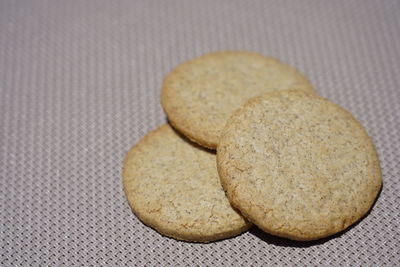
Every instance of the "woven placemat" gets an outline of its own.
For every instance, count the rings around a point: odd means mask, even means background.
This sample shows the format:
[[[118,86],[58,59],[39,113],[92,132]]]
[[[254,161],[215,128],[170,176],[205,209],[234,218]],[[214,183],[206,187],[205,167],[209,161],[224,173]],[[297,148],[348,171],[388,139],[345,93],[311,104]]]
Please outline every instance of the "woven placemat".
[[[362,265],[395,265],[400,263],[400,38],[400,1],[348,0],[326,1],[232,1],[228,0],[112,1],[103,0],[61,1],[24,1],[0,0],[0,262],[2,266],[135,266],[202,266],[329,265],[351,266]],[[209,244],[186,243],[164,237],[141,223],[132,213],[123,194],[121,171],[123,157],[127,150],[150,130],[165,122],[166,118],[159,103],[160,88],[163,76],[180,62],[211,51],[243,48],[276,57],[302,71],[315,85],[319,93],[348,109],[360,120],[374,140],[380,157],[384,182],[380,196],[370,214],[354,227],[332,238],[309,243],[299,243],[273,237],[254,229],[235,238]]]

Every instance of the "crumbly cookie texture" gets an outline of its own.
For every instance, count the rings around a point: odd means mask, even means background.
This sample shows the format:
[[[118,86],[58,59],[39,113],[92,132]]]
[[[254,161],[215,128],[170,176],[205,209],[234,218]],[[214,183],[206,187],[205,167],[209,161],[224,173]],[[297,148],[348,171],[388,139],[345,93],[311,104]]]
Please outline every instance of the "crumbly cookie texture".
[[[215,149],[218,143],[221,131],[230,115],[249,99],[264,93],[276,90],[289,89],[296,89],[311,92],[315,91],[307,79],[295,69],[272,58],[263,56],[257,53],[242,51],[226,51],[207,54],[184,63],[180,65],[167,75],[162,86],[161,102],[171,124],[191,140],[208,148]]]
[[[264,231],[274,235],[296,240],[313,240],[329,236],[345,229],[365,215],[372,206],[381,186],[382,181],[379,160],[371,139],[362,126],[351,114],[335,104],[321,97],[303,92],[289,90],[270,93],[250,100],[233,115],[226,125],[217,150],[217,165],[222,184],[232,205],[240,210],[242,214]]]
[[[151,132],[127,153],[124,164],[123,177],[124,190],[129,203],[134,213],[146,224],[152,227],[162,234],[181,240],[196,242],[208,242],[238,235],[248,229],[252,225],[235,210],[231,206],[220,184],[216,167],[216,158],[215,154],[193,145],[178,135],[170,126],[166,124]]]

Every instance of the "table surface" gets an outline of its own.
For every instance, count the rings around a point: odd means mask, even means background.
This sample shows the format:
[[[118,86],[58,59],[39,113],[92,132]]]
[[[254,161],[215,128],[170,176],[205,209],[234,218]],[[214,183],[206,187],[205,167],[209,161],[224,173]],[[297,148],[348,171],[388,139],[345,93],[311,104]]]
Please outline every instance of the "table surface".
[[[0,0],[0,263],[4,266],[83,266],[168,265],[259,266],[267,264],[309,265],[400,265],[400,131],[400,1],[346,1],[231,1],[225,0],[117,1],[38,1],[16,1]],[[270,236],[254,229],[237,237],[209,244],[187,243],[164,237],[141,223],[132,213],[123,194],[121,175],[122,161],[127,150],[149,131],[167,121],[159,102],[162,79],[178,63],[208,52],[233,49],[251,50],[276,57],[300,70],[312,81],[319,93],[349,110],[360,120],[374,140],[381,162],[384,184],[380,195],[370,214],[349,230],[331,238],[308,243],[295,242]]]

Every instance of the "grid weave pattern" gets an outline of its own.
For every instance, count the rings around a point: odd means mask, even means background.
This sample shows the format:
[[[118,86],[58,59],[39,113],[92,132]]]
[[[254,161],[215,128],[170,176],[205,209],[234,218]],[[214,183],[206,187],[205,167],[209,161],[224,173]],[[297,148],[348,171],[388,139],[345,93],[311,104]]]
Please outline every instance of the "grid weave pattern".
[[[0,264],[4,266],[61,266],[82,265],[87,266],[162,265],[259,266],[267,264],[295,265],[400,265],[400,139],[400,2],[395,0],[281,1],[196,0],[146,1],[98,0],[76,1],[38,0],[24,1],[0,0]],[[167,121],[158,100],[163,76],[180,62],[211,51],[228,49],[246,49],[277,57],[301,70],[315,85],[319,93],[348,109],[361,121],[374,140],[380,157],[384,183],[383,190],[371,213],[356,226],[336,237],[309,243],[299,243],[272,237],[254,229],[235,238],[208,244],[191,244],[163,237],[140,222],[131,212],[124,196],[121,179],[122,160],[127,150],[150,130]]]

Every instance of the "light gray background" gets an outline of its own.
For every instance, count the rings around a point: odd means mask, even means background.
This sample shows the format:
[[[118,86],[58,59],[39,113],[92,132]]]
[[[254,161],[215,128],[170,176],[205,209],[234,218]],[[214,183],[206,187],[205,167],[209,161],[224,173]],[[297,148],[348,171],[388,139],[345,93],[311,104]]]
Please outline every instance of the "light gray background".
[[[289,265],[398,265],[400,261],[400,159],[400,1],[320,1],[316,0],[302,1],[184,1],[66,1],[0,1],[0,230],[1,266],[51,266],[92,265],[100,266],[149,265],[217,265],[236,266],[272,264]],[[122,160],[126,151],[150,130],[167,121],[159,103],[160,88],[163,76],[180,62],[211,51],[228,49],[246,49],[274,56],[296,67],[308,76],[322,96],[327,97],[351,111],[363,124],[374,140],[380,157],[384,182],[383,190],[371,213],[357,225],[341,235],[325,240],[303,244],[275,238],[254,230],[235,238],[210,244],[191,244],[163,237],[143,224],[131,213],[124,196],[121,181]]]

